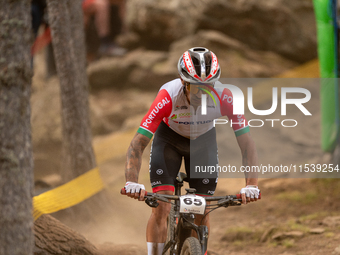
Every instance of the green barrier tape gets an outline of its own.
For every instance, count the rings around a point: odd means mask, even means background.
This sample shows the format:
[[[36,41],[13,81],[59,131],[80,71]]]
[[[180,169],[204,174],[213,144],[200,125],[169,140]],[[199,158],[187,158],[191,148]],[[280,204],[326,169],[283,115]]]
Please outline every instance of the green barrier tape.
[[[334,22],[332,16],[333,11],[332,8],[333,0],[313,0],[317,26],[318,53],[320,66],[320,78],[337,78],[337,62],[336,55],[337,49],[335,31]],[[320,96],[321,94],[321,142],[322,150],[329,152],[333,151],[335,147],[337,139],[339,127],[338,92],[338,88],[337,79],[321,79]]]

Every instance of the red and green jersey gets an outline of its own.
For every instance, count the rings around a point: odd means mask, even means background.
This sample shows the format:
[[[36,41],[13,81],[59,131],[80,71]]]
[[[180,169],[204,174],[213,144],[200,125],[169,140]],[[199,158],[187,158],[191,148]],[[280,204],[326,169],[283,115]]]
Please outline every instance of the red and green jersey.
[[[159,91],[147,114],[144,117],[137,132],[151,138],[158,127],[161,121],[163,121],[172,129],[179,134],[190,139],[194,139],[205,133],[214,127],[214,120],[223,116],[227,116],[236,136],[249,132],[249,127],[244,115],[233,115],[233,97],[231,91],[225,88],[215,88],[208,86],[209,90],[207,98],[207,113],[203,115],[201,113],[201,106],[198,106],[196,110],[188,101],[185,95],[182,84],[180,79],[175,79],[163,85]]]

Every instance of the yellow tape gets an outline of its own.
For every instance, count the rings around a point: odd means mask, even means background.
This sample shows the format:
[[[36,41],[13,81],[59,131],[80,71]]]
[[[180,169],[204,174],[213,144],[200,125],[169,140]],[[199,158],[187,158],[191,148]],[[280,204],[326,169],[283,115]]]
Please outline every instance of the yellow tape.
[[[94,168],[86,173],[63,185],[34,197],[33,198],[33,214],[34,220],[38,219],[41,215],[53,213],[58,211],[75,205],[94,195],[105,188],[98,168]],[[104,162],[113,158],[113,155],[120,155],[127,150],[128,145],[127,141],[130,141],[136,130],[133,131],[111,135],[102,140],[99,141],[94,144],[94,148],[97,161],[99,164]],[[126,146],[122,146],[123,143]]]
[[[95,168],[91,170],[67,183],[58,187],[54,189],[41,194],[37,196],[33,197],[33,205],[34,209],[33,214],[34,220],[38,219],[41,215],[53,213],[58,211],[75,205],[92,196],[100,191],[104,188],[104,184],[100,176],[99,169]]]

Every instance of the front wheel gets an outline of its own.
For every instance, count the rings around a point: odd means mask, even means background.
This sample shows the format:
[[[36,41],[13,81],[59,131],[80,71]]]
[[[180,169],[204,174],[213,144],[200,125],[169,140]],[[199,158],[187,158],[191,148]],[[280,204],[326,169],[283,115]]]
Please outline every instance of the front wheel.
[[[171,254],[171,250],[173,247],[168,245],[170,245],[169,241],[174,240],[174,233],[176,224],[175,213],[174,207],[175,206],[171,205],[171,209],[169,215],[168,214],[167,225],[167,236],[165,244],[166,246],[164,247],[165,249],[168,248],[167,252],[164,254],[169,255],[173,255]],[[169,247],[165,247],[167,246],[169,246]]]
[[[181,255],[202,255],[201,248],[200,244],[197,238],[193,237],[188,237],[183,244],[181,252]]]

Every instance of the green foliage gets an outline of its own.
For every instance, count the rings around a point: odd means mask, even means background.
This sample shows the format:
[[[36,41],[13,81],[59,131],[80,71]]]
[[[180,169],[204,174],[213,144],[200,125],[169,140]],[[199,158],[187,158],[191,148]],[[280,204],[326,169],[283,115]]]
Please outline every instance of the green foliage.
[[[316,191],[312,190],[313,191],[300,192],[302,191],[295,191],[283,192],[277,195],[276,194],[276,199],[280,200],[284,200],[288,202],[301,203],[306,204],[310,204],[315,202],[319,197],[318,198],[318,194]]]
[[[296,222],[296,220],[289,220],[286,226],[287,230],[290,231],[294,230],[295,232],[295,230],[300,231],[306,233],[308,233],[310,229],[308,226],[301,224]]]
[[[328,232],[324,234],[326,236],[324,237],[333,238],[335,234],[334,232],[333,232]]]
[[[294,246],[295,244],[295,240],[293,239],[286,239],[282,241],[282,246],[287,247],[285,248],[290,248]]]
[[[322,212],[317,212],[312,214],[304,215],[299,218],[299,221],[304,222],[314,220],[321,220],[330,214],[328,213],[330,212],[320,211]]]
[[[243,227],[233,227],[228,229],[222,238],[223,241],[231,242],[235,245],[238,245],[244,241],[250,242],[248,241],[256,242],[259,240],[262,234],[262,231],[255,229],[250,229],[252,228],[241,226]]]
[[[337,198],[340,198],[340,179],[338,178],[324,178],[322,179],[313,179],[312,178],[311,183],[315,185],[316,190],[317,190],[322,193],[325,193],[325,195],[334,196]]]

